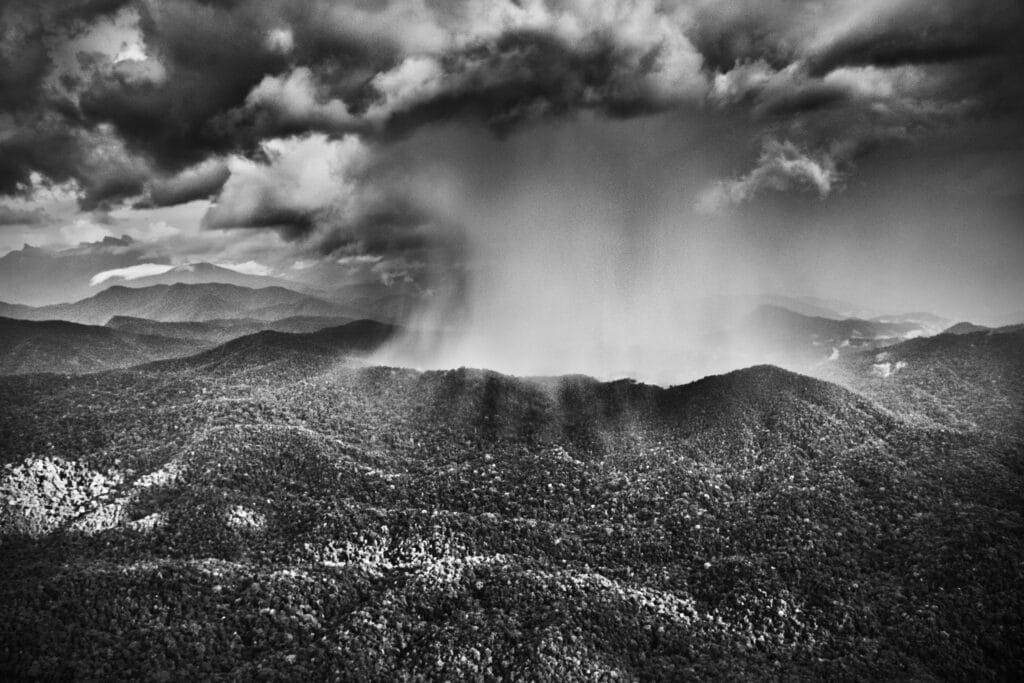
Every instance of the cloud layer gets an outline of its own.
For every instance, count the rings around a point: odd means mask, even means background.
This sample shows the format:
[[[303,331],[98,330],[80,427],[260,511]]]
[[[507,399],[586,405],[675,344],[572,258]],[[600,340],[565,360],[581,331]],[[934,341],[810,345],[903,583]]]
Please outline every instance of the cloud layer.
[[[215,192],[226,175],[216,159],[257,154],[266,139],[313,133],[387,138],[435,121],[470,115],[501,132],[535,119],[587,109],[618,117],[674,108],[741,109],[770,129],[785,115],[783,139],[814,150],[830,138],[845,162],[876,135],[912,135],[913,127],[1019,110],[1022,91],[1015,78],[1021,63],[1019,3],[1003,0],[978,3],[912,0],[892,2],[713,2],[664,3],[653,0],[530,0],[489,3],[376,2],[372,3],[165,0],[45,1],[3,4],[0,45],[0,192],[12,193],[29,186],[33,170],[56,182],[75,179],[86,208],[143,195],[156,204],[184,201]]]
[[[210,201],[201,225],[212,231],[272,231],[302,258],[380,257],[380,272],[408,274],[442,254],[447,265],[461,260],[458,221],[424,191],[429,163],[405,164],[397,149],[427,129],[455,125],[482,127],[500,139],[555,120],[584,116],[615,120],[661,115],[735,121],[727,146],[744,150],[692,195],[695,209],[711,215],[776,194],[813,199],[828,197],[857,177],[857,165],[870,151],[943,133],[953,138],[982,122],[1001,121],[1009,134],[1022,134],[1022,8],[1012,0],[838,0],[825,4],[808,0],[502,0],[491,2],[411,0],[278,2],[271,0],[42,0],[32,3],[0,2],[0,224],[24,232],[49,220],[44,201],[33,201],[55,186],[71,189],[81,210],[101,216],[126,205],[143,211]],[[92,218],[59,228],[77,233],[91,225],[97,239],[105,230]]]

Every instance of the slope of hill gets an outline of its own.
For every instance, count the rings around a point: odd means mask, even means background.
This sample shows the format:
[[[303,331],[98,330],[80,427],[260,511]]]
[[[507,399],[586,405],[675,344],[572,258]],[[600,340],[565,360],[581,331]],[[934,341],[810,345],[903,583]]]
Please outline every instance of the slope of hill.
[[[218,319],[196,322],[163,322],[137,317],[117,315],[113,317],[106,323],[106,327],[136,334],[148,334],[180,339],[188,339],[218,343],[223,343],[231,339],[261,331],[265,328],[263,322],[255,319]]]
[[[217,319],[198,322],[163,322],[128,316],[115,316],[107,322],[107,327],[139,334],[149,334],[168,337],[222,343],[243,336],[266,330],[293,333],[308,333],[345,324],[354,320],[345,317],[294,316],[272,321],[264,321],[253,319]]]
[[[951,326],[942,331],[943,334],[950,334],[955,335],[968,334],[976,332],[980,332],[989,331],[991,328],[985,326],[979,325],[964,321]]]
[[[253,319],[269,321],[295,316],[347,317],[348,309],[344,306],[279,287],[253,289],[226,284],[175,284],[171,285],[157,285],[138,289],[119,286],[111,287],[93,296],[76,302],[28,309],[18,308],[7,312],[13,317],[37,320],[59,319],[86,324],[104,324],[115,316],[129,316],[164,322],[193,322],[220,319]]]
[[[1024,330],[1010,330],[947,334],[904,342],[879,351],[866,352],[849,356],[843,362],[821,368],[821,376],[838,382],[902,414],[921,416],[958,429],[981,429],[1003,434],[1024,435]]]
[[[36,309],[31,306],[20,304],[16,304],[0,302],[0,317],[16,318],[23,319],[30,318],[33,313]]]
[[[361,320],[308,333],[291,333],[266,330],[233,339],[221,345],[195,355],[152,364],[148,369],[168,371],[196,370],[221,373],[267,373],[271,365],[282,364],[277,372],[307,373],[337,361],[339,357],[348,354],[359,355],[375,350],[396,333],[399,328],[372,320]]]
[[[150,335],[133,334],[96,326],[89,326],[61,321],[27,321],[0,317],[0,374],[49,373],[86,373],[125,367],[155,360],[187,355],[204,348],[193,341]]]

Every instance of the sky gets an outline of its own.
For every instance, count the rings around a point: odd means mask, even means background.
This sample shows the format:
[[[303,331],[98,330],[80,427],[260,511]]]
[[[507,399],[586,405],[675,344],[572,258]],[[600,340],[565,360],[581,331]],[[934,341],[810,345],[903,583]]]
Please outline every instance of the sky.
[[[1024,9],[1015,0],[518,0],[377,0],[282,2],[257,0],[0,0],[0,253],[19,258],[21,286],[6,285],[0,299],[40,304],[82,296],[111,270],[138,275],[197,260],[330,288],[337,282],[403,283],[418,289],[424,301],[411,325],[458,330],[454,341],[420,350],[422,364],[473,363],[524,371],[626,362],[707,323],[727,298],[760,292],[839,298],[879,312],[931,311],[955,319],[1001,322],[1024,310]],[[76,283],[53,284],[56,270],[78,273]]]

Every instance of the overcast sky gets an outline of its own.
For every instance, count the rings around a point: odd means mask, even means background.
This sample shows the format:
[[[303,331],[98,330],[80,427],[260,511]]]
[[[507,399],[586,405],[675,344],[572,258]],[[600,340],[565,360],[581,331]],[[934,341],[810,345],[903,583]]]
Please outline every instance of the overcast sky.
[[[89,246],[131,254],[109,263],[122,267],[206,260],[285,278],[324,261],[362,278],[414,278],[444,301],[429,313],[487,328],[576,324],[569,340],[619,324],[643,330],[689,297],[762,291],[837,297],[885,311],[930,310],[950,317],[984,319],[1024,308],[1024,46],[1021,4],[1015,0],[684,1],[540,0],[461,2],[454,0],[271,2],[267,0],[0,0],[0,254],[31,245],[55,250],[127,235],[133,243]]]

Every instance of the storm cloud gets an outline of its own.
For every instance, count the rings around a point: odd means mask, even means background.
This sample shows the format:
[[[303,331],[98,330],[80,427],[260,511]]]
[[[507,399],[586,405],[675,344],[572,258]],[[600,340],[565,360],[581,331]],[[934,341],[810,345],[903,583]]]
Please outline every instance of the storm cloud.
[[[62,2],[0,4],[0,195],[30,195],[36,182],[72,184],[83,210],[108,210],[113,206],[166,207],[198,200],[213,201],[202,224],[210,229],[265,228],[318,254],[401,253],[452,232],[450,222],[393,173],[383,181],[378,170],[390,162],[391,148],[427,127],[472,121],[502,138],[553,119],[591,115],[616,120],[664,114],[738,121],[734,137],[744,145],[744,156],[704,186],[697,208],[718,211],[777,193],[822,197],[841,191],[863,157],[887,143],[903,144],[991,119],[1019,120],[1024,100],[1018,76],[1024,61],[1019,39],[1023,13],[1017,2],[882,1],[788,2],[531,0],[496,2],[402,2],[141,0]]]

